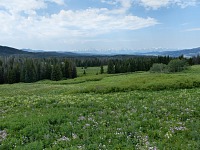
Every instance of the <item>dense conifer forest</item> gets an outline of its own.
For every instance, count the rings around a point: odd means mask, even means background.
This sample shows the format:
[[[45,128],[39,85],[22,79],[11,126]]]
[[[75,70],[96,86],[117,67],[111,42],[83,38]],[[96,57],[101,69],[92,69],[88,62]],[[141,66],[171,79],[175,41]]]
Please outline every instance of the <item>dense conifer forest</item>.
[[[1,57],[0,60],[0,82],[1,84],[5,83],[9,83],[9,84],[22,82],[29,83],[37,81],[46,79],[58,81],[64,78],[73,78],[77,77],[76,71],[76,67],[75,63],[68,59],[52,58],[35,58],[15,57]]]

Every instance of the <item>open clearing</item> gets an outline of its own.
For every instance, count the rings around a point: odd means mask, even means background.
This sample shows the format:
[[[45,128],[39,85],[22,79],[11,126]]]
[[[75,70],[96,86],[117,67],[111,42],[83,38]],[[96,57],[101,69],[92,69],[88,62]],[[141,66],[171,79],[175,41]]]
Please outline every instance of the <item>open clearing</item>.
[[[126,74],[112,75],[103,74],[95,75],[96,71],[95,68],[91,69],[94,73],[89,73],[78,78],[70,80],[64,80],[56,82],[50,81],[41,81],[36,83],[28,84],[21,83],[17,84],[0,86],[0,130],[2,134],[0,134],[0,149],[63,149],[140,149],[167,149],[174,149],[195,150],[200,149],[200,70],[200,66],[194,66],[185,72],[174,74],[152,74],[148,72],[142,72]]]

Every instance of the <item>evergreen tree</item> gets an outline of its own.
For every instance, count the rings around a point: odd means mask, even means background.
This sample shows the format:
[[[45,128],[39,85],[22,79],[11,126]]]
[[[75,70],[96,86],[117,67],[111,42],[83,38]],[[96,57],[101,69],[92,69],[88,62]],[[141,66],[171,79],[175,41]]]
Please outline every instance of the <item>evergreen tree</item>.
[[[108,68],[107,73],[110,74],[114,74],[115,72],[115,68],[112,60],[110,60],[108,64]]]
[[[25,63],[25,77],[24,81],[27,83],[29,83],[37,81],[37,79],[34,64],[33,66],[33,61],[31,60],[27,60]]]
[[[86,75],[86,71],[84,70],[83,74]]]
[[[20,70],[20,82],[25,82],[25,68],[22,66]]]
[[[0,62],[0,67],[2,67],[3,63],[1,59]]]
[[[15,70],[10,69],[8,72],[7,80],[9,84],[17,83],[16,82],[16,75],[14,71]]]
[[[51,79],[52,71],[52,66],[49,62],[44,66],[46,66],[45,71],[45,79],[49,79],[50,80]]]
[[[104,72],[103,64],[102,66],[101,64],[100,70],[100,74],[103,74]]]
[[[51,80],[56,81],[58,81],[62,79],[62,72],[60,67],[61,66],[57,64],[53,66],[51,76]]]
[[[75,64],[72,69],[72,78],[76,78],[77,76],[77,72]]]
[[[0,84],[3,84],[4,82],[4,74],[3,67],[0,66]]]
[[[69,78],[70,76],[70,71],[69,73],[70,68],[69,70],[70,65],[69,67],[69,63],[66,59],[64,63],[65,63],[64,73],[64,77]]]

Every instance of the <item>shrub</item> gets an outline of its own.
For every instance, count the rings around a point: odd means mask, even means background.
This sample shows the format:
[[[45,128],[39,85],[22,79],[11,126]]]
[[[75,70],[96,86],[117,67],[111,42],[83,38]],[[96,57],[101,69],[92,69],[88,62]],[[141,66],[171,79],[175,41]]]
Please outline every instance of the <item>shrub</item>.
[[[157,63],[153,64],[154,65],[150,68],[150,72],[155,72],[153,73],[157,72],[164,73],[162,72],[167,72],[168,70],[168,68],[166,64],[161,64],[163,63],[158,64],[160,63]]]
[[[186,60],[174,59],[175,60],[171,60],[168,64],[169,65],[161,64],[163,63],[158,63],[152,64],[154,65],[150,68],[150,72],[155,72],[153,73],[157,72],[161,73],[174,72],[179,72],[184,70],[188,68],[189,65]]]
[[[173,59],[175,60],[171,60],[168,65],[168,68],[169,72],[179,72],[184,70],[189,66],[187,62],[185,61],[187,60]]]

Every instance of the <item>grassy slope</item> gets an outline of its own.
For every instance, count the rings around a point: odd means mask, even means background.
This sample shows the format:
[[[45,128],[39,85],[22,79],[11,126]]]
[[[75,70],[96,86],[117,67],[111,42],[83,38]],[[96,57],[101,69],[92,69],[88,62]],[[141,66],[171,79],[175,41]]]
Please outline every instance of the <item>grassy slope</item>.
[[[0,85],[0,130],[5,129],[8,134],[7,138],[0,145],[0,149],[39,149],[48,148],[57,149],[61,148],[74,149],[145,149],[152,147],[159,149],[200,149],[199,139],[200,129],[200,95],[200,88],[190,89],[183,89],[188,88],[197,87],[200,81],[199,76],[200,70],[200,66],[194,66],[183,73],[173,74],[162,74],[138,73],[119,75],[91,75],[97,71],[91,72],[84,76],[71,80],[65,80],[57,82],[47,81],[43,81],[31,84]],[[128,91],[130,92],[120,92],[108,93],[114,91]],[[168,90],[156,91],[163,89],[178,89],[176,90]],[[135,89],[142,89],[142,91],[130,91]],[[95,68],[90,69],[95,71]],[[90,93],[92,91],[97,93]]]
[[[72,93],[88,93],[93,92],[98,93],[102,93],[119,92],[135,90],[150,90],[155,91],[167,89],[173,90],[176,89],[188,89],[196,87],[200,87],[200,76],[199,78],[200,70],[200,66],[194,66],[186,71],[181,73],[173,74],[161,74],[157,73],[153,74],[146,72],[123,74],[112,75],[104,74],[95,75],[95,71],[88,73],[89,75],[79,77],[75,79],[58,81],[59,82],[51,81],[40,81],[36,83],[32,84],[25,84],[3,85],[0,86],[0,95],[6,95],[4,94],[13,95],[27,93],[28,95],[37,94],[41,95],[43,93],[63,93],[67,94]],[[90,70],[95,70],[95,68],[94,68]]]

